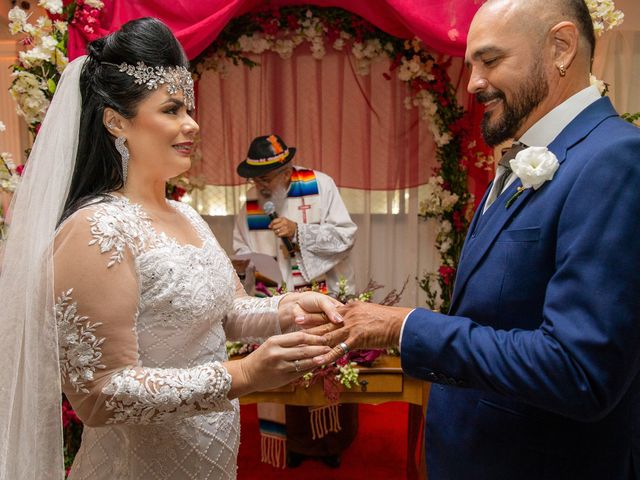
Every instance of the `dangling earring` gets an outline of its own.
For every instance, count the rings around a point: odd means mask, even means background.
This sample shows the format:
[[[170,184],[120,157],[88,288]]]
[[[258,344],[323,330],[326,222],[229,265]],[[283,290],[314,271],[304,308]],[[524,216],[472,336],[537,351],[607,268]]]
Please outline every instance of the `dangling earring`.
[[[557,67],[559,70],[560,76],[563,77],[566,75],[566,70],[564,64],[562,63]]]
[[[129,151],[125,144],[126,140],[126,136],[118,136],[115,142],[115,146],[122,158],[122,168],[123,184],[126,183],[127,176],[128,172]]]

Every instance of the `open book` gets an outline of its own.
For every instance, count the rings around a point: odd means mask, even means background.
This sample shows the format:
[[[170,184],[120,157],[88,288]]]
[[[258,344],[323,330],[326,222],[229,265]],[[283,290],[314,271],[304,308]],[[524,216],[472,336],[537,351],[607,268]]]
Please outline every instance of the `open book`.
[[[251,263],[255,268],[255,282],[261,282],[268,287],[279,287],[282,283],[283,279],[277,261],[272,257],[266,254],[254,253],[248,254],[236,255],[231,258],[235,268],[241,278],[243,278],[239,269],[245,268],[250,268]]]

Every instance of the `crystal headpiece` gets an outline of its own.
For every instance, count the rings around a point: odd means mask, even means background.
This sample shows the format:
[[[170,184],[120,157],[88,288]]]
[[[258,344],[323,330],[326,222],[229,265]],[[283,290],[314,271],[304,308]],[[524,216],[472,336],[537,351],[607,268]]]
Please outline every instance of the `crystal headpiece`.
[[[142,85],[146,85],[149,90],[156,89],[163,84],[167,85],[169,94],[175,94],[179,90],[183,91],[185,105],[189,111],[195,107],[194,86],[192,77],[189,71],[183,66],[169,67],[157,66],[153,67],[147,66],[144,62],[140,61],[134,66],[123,62],[119,65],[108,62],[102,62],[102,64],[110,65],[116,67],[122,72],[134,78],[134,83]]]

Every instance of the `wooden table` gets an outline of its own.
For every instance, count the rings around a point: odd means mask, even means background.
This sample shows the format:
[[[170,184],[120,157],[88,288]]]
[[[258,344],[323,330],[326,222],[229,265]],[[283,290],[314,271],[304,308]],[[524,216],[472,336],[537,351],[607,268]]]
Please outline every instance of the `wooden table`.
[[[428,399],[430,384],[404,375],[400,367],[400,357],[380,356],[371,367],[359,366],[359,386],[340,393],[340,403],[353,403],[376,404],[397,401],[409,403],[408,428],[408,445],[406,471],[408,480],[426,479],[426,471],[422,438],[425,411]],[[253,393],[240,398],[240,403],[245,404],[269,402],[301,406],[319,406],[328,404],[321,386],[319,382],[309,387],[289,385],[268,391]]]

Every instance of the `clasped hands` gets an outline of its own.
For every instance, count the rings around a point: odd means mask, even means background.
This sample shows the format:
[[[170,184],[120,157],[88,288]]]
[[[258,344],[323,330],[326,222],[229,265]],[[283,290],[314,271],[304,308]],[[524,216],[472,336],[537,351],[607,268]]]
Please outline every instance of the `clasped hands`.
[[[292,314],[296,325],[307,333],[321,338],[320,343],[332,349],[309,358],[301,359],[295,365],[298,371],[305,371],[334,362],[347,353],[349,350],[399,347],[400,333],[403,322],[412,309],[403,307],[393,307],[357,301],[352,301],[345,305],[330,297],[312,292],[306,292],[296,299]]]
[[[299,330],[270,337],[243,362],[243,374],[251,385],[251,391],[264,390],[288,383],[313,370],[318,367],[334,362],[353,349],[397,347],[403,320],[412,309],[397,307],[390,307],[355,301],[345,305],[330,297],[316,292],[288,293],[280,301],[278,312],[282,331]]]

